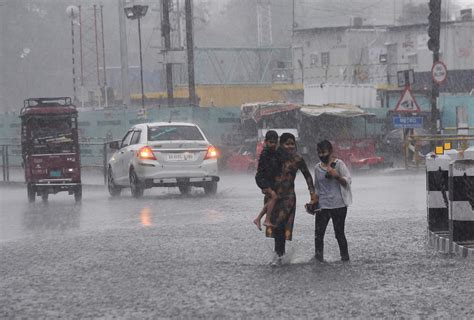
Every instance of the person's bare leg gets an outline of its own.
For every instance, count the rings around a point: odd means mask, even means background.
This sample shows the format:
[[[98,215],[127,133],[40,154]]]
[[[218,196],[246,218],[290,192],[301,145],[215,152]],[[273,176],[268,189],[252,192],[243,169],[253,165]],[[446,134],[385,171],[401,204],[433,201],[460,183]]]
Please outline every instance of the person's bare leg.
[[[264,215],[266,214],[268,205],[268,202],[266,203],[258,215],[253,221],[253,222],[257,227],[260,230],[262,230],[261,225],[261,220],[263,216]]]
[[[263,225],[267,227],[274,227],[276,226],[272,224],[271,219],[273,211],[274,208],[277,200],[277,197],[275,193],[273,191],[271,197],[268,201],[266,206],[267,208],[266,209],[267,213]]]

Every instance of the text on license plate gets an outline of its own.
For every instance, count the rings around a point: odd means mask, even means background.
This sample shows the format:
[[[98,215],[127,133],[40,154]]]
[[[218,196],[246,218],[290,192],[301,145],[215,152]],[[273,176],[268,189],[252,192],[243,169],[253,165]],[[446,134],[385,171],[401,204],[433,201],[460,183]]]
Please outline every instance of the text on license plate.
[[[194,160],[194,154],[192,153],[186,152],[184,153],[171,153],[167,154],[167,160],[172,161],[189,161]]]
[[[59,170],[51,170],[50,172],[50,176],[53,177],[60,177],[61,175],[61,171]]]

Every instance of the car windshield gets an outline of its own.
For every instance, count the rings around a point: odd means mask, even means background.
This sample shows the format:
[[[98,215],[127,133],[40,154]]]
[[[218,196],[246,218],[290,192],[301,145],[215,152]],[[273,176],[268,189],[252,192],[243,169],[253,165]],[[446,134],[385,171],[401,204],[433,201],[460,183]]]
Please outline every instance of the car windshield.
[[[197,127],[193,126],[180,126],[170,125],[168,126],[153,126],[148,128],[148,141],[166,141],[189,140],[195,141],[198,140],[204,140],[203,136]]]

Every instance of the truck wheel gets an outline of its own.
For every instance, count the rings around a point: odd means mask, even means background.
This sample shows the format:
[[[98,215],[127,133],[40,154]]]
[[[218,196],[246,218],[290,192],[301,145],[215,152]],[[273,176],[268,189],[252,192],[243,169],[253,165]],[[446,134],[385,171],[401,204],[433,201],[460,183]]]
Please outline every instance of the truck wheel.
[[[35,187],[29,184],[27,186],[27,191],[28,201],[31,203],[35,202],[36,194]]]
[[[74,198],[76,203],[81,202],[82,200],[82,187],[81,185],[77,187],[74,193]]]
[[[107,183],[109,193],[111,197],[116,197],[120,196],[122,188],[116,185],[113,178],[113,173],[111,168],[109,168],[107,178],[108,185]]]
[[[49,195],[47,192],[43,192],[41,195],[41,197],[44,202],[48,201]]]
[[[187,185],[179,185],[178,187],[181,194],[185,195],[189,194],[191,190],[191,186]]]
[[[217,182],[213,181],[211,182],[207,182],[204,184],[204,188],[205,194],[209,195],[213,195],[216,194],[217,190]]]
[[[136,174],[133,169],[130,172],[130,177],[129,175],[130,183],[131,193],[134,198],[140,198],[143,196],[144,190],[144,189],[139,180]]]

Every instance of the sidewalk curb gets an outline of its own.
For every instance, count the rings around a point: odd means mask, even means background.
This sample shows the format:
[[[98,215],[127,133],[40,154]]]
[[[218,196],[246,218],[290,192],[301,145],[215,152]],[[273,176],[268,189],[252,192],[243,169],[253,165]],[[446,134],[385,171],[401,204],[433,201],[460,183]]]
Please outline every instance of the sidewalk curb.
[[[444,253],[449,253],[449,231],[443,231],[435,232],[428,230],[428,241],[429,245],[438,251]],[[474,245],[470,246],[461,245],[453,241],[453,253],[461,257],[466,258],[474,258]]]

